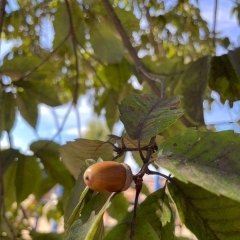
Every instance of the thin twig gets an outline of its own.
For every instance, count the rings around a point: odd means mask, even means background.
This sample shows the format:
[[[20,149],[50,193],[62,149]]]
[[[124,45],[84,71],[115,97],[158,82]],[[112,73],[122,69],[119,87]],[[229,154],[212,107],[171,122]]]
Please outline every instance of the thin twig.
[[[1,218],[1,217],[3,213],[2,213],[4,202],[4,189],[3,174],[3,163],[1,151],[0,152],[0,220]],[[0,148],[1,150],[1,145]]]
[[[76,120],[78,132],[79,139],[82,135],[81,130],[81,123],[80,116],[77,106],[78,108],[78,104],[74,106],[75,111],[76,115]]]
[[[59,127],[59,123],[57,115],[54,108],[51,108],[52,115],[56,126],[56,129],[59,129],[60,125]],[[59,134],[58,138],[59,136],[59,142],[61,143],[62,142],[61,139],[61,135]]]
[[[66,113],[61,125],[58,130],[50,140],[35,152],[34,151],[35,156],[39,151],[41,151],[47,147],[52,143],[50,142],[53,142],[55,138],[59,135],[63,128],[69,115],[74,104],[72,103],[74,102],[72,102],[67,112]]]
[[[215,0],[214,16],[213,23],[213,30],[212,43],[214,48],[216,48],[216,30],[217,16],[218,2],[218,0]]]
[[[0,3],[0,38],[1,38],[3,26],[5,14],[6,12],[5,13],[6,0],[1,0]],[[1,44],[0,46],[0,54],[1,52]]]
[[[73,23],[71,10],[70,8],[69,1],[67,0],[65,0],[66,7],[68,15],[70,29],[69,29],[71,36],[73,47],[74,54],[75,58],[75,67],[76,73],[74,85],[73,97],[73,101],[74,105],[76,105],[78,100],[79,81],[79,65],[77,53],[77,44],[75,32]]]
[[[83,58],[83,59],[89,67],[94,73],[96,77],[99,81],[106,92],[111,100],[112,100],[117,106],[118,102],[114,95],[112,94],[111,93],[107,87],[106,85],[101,78],[97,73],[94,67],[89,63],[87,59]]]
[[[135,65],[139,72],[143,75],[145,80],[155,94],[163,99],[165,95],[164,93],[162,96],[162,92],[166,91],[165,90],[164,82],[160,79],[154,78],[149,74],[149,72],[144,65],[138,56],[129,39],[121,23],[112,6],[108,0],[102,0],[102,4],[103,4],[108,14],[111,19],[121,37],[123,42],[131,57],[134,62]],[[161,83],[161,92],[159,90],[156,85],[156,81]]]
[[[136,185],[136,190],[134,203],[133,216],[132,221],[131,219],[130,232],[130,240],[133,240],[134,238],[134,229],[136,221],[137,213],[138,199],[141,192],[142,186],[142,179],[139,180],[141,181],[137,187]]]
[[[22,80],[27,77],[28,77],[40,67],[51,57],[55,54],[58,50],[66,41],[70,35],[69,33],[68,33],[61,43],[48,55],[43,59],[43,61],[38,64],[31,70],[26,73],[17,80],[18,81]]]

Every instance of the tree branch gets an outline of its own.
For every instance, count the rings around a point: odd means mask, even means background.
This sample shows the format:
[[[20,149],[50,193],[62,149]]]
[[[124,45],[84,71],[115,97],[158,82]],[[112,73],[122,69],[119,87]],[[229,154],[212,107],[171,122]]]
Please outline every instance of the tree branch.
[[[1,36],[3,25],[5,15],[6,11],[5,13],[6,0],[1,0],[0,3],[0,36]]]
[[[121,37],[123,42],[131,57],[138,71],[143,75],[145,80],[149,85],[152,90],[155,94],[163,99],[165,98],[165,86],[163,81],[157,78],[152,77],[151,75],[138,56],[129,39],[117,15],[116,15],[112,6],[109,2],[108,0],[102,0],[102,4],[103,4],[111,20],[115,26]],[[159,82],[161,85],[161,93],[159,90],[156,85],[156,82]]]
[[[71,35],[72,40],[73,48],[75,59],[75,65],[76,75],[74,84],[73,97],[73,101],[74,105],[76,105],[78,100],[78,96],[79,82],[79,69],[78,67],[79,65],[77,53],[77,42],[74,27],[73,23],[71,10],[70,8],[69,1],[67,0],[65,0],[66,7],[68,15],[70,28],[69,30]]]
[[[19,78],[17,81],[23,80],[25,78],[29,76],[34,72],[46,62],[50,57],[54,55],[57,51],[66,41],[70,35],[69,33],[68,33],[61,43],[47,56],[37,65],[31,70]]]
[[[212,42],[214,48],[216,48],[216,30],[217,16],[218,2],[218,0],[215,0],[214,16],[213,23],[213,33],[212,31],[213,35]]]

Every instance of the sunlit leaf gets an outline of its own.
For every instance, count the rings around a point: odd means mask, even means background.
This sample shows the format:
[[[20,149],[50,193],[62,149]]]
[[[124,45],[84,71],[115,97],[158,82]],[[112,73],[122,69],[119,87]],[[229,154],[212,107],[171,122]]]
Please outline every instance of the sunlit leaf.
[[[102,239],[103,233],[103,223],[102,218],[103,214],[108,206],[112,195],[105,193],[99,193],[89,201],[84,208],[79,219],[73,223],[66,238],[66,240],[75,240],[73,239],[83,240]]]
[[[73,188],[74,182],[74,181],[71,175],[62,162],[59,158],[59,146],[57,143],[49,141],[42,140],[38,140],[40,141],[34,142],[30,145],[31,152],[32,150],[36,156],[39,157],[42,163],[47,174],[58,183],[69,189]]]
[[[217,91],[220,95],[223,100],[228,100],[232,101],[239,100],[240,88],[240,72],[238,68],[239,56],[239,51],[237,48],[237,50],[229,52],[228,54],[225,54],[221,56],[217,56],[213,57],[211,63],[211,67],[209,79],[209,85],[211,89]]]
[[[176,107],[180,102],[180,97],[168,98],[170,99],[162,100],[153,95],[140,95],[134,94],[124,98],[119,106],[120,114],[120,119],[123,123],[125,127],[127,132],[132,139],[142,140],[150,138],[156,135],[161,132],[169,126],[173,124],[177,119],[183,115],[183,109],[171,109]]]
[[[128,211],[129,203],[123,193],[119,193],[112,199],[110,207],[107,209],[107,213],[113,218],[117,220],[119,222],[124,218]]]
[[[136,31],[136,33],[139,29],[140,21],[136,17],[132,11],[127,11],[124,9],[119,8],[115,8],[114,10],[120,20],[122,25],[129,37],[131,37],[132,33],[132,32]]]
[[[3,150],[0,152],[1,160],[2,174],[4,174],[9,167],[14,161],[15,160],[21,155],[19,151],[15,149],[11,148]]]
[[[189,182],[193,183],[217,195],[222,195],[237,201],[240,201],[240,174],[239,153],[238,148],[240,139],[240,135],[230,131],[220,132],[199,132],[192,129],[188,129],[183,132],[163,142],[159,147],[159,156],[156,161],[157,164],[167,169],[178,179],[186,183]]]
[[[240,203],[223,196],[218,196],[194,184],[190,183],[184,183],[174,178],[172,183],[168,184],[170,193],[174,200],[177,206],[178,211],[181,219],[192,232],[200,239],[217,239],[221,240],[230,239],[238,239],[240,234]]]
[[[174,217],[169,202],[169,197],[166,193],[166,189],[165,187],[151,194],[142,202],[138,208],[137,212],[137,216],[140,217],[144,218],[152,227],[158,235],[160,240],[161,239],[165,239],[172,240],[174,239]]]
[[[35,128],[37,123],[38,117],[38,109],[37,107],[38,103],[36,99],[31,97],[27,92],[28,91],[17,92],[16,104],[21,115],[33,128]]]
[[[113,147],[108,143],[102,141],[96,140],[81,139],[77,139],[73,142],[68,142],[60,148],[60,152],[62,159],[63,162],[67,168],[76,179],[77,179],[78,175],[80,172],[81,167],[85,164],[85,160],[87,159],[91,159],[98,160],[100,157],[104,160],[111,160],[113,157]]]
[[[207,85],[208,79],[209,67],[210,69],[209,57],[204,57],[199,59],[195,62],[190,63],[182,76],[181,93],[184,97],[182,101],[185,112],[184,116],[191,122],[195,125],[200,125],[204,124],[203,113],[203,102]]]
[[[40,81],[18,81],[13,84],[17,86],[18,87],[23,88],[24,93],[25,91],[25,97],[27,94],[29,100],[30,98],[35,99],[32,101],[36,101],[39,103],[43,103],[52,107],[58,106],[62,103],[59,100],[58,93],[53,84],[48,83],[50,82]]]
[[[92,190],[86,190],[85,189],[86,187],[86,185],[83,179],[83,175],[85,171],[89,165],[88,164],[84,164],[80,171],[80,173],[76,181],[75,185],[72,189],[69,198],[65,207],[64,215],[65,229],[67,229],[71,226],[68,225],[71,224],[70,219],[71,216],[71,221],[74,221],[78,219],[80,215],[81,211],[84,206],[85,202],[87,202],[92,194]],[[81,198],[84,191],[88,191],[87,192],[84,196],[83,195],[84,199],[79,199]],[[96,162],[95,161],[91,160],[92,164]],[[75,216],[73,216],[71,215],[75,214]]]
[[[61,233],[40,233],[35,231],[31,231],[30,234],[31,237],[35,240],[62,240],[63,238],[63,234]]]
[[[131,239],[136,240],[144,240],[148,239],[155,240],[159,240],[159,238],[157,234],[149,223],[143,218],[137,218],[136,221],[134,228],[134,237]],[[123,222],[125,223],[121,223],[115,227],[111,229],[103,239],[104,240],[113,240],[111,239],[120,240],[129,240],[130,234],[131,223],[129,222]]]
[[[16,192],[16,199],[18,203],[20,203],[28,197],[35,190],[42,178],[43,174],[42,170],[40,169],[39,164],[36,160],[36,158],[31,156],[22,156],[22,157],[18,159],[18,161],[14,163],[17,164],[16,176],[15,180]]]
[[[31,71],[42,61],[41,59],[35,56],[29,56],[19,55],[9,60],[5,60],[4,63],[0,68],[0,72],[1,74],[9,76],[14,81],[19,79],[30,72]],[[55,71],[50,64],[43,64],[36,70],[31,73],[31,75],[27,76],[26,79],[30,78],[36,80],[42,80],[54,75]]]
[[[9,92],[4,92],[0,93],[0,135],[2,131],[5,130],[9,132],[12,128],[15,121],[15,105],[16,105],[13,93]]]
[[[100,69],[98,73],[102,80],[103,79],[106,83],[108,85],[110,85],[113,90],[119,93],[119,91],[120,91],[124,88],[132,74],[131,67],[131,66],[128,61],[127,61],[124,57],[120,63],[117,63],[109,64]]]
[[[95,54],[101,61],[112,64],[121,62],[122,59],[124,55],[124,50],[123,45],[120,39],[115,36],[113,29],[109,28],[109,26],[103,23],[99,24],[97,24],[91,25],[90,32],[90,41],[93,48]]]

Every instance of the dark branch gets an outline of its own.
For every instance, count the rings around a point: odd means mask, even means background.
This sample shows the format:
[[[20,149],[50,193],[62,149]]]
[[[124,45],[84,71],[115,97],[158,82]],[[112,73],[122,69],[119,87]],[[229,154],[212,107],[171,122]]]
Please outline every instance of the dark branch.
[[[213,47],[216,47],[216,30],[217,16],[218,2],[218,0],[215,0],[214,16],[213,23],[213,37],[212,39]]]
[[[65,0],[66,7],[68,15],[70,29],[69,29],[71,36],[73,47],[75,59],[75,65],[76,75],[74,84],[73,97],[73,101],[74,105],[76,105],[78,100],[78,96],[79,82],[79,67],[77,52],[77,42],[74,27],[73,23],[71,10],[69,5],[69,1],[67,0]]]
[[[158,96],[162,98],[166,97],[162,93],[165,92],[165,87],[163,81],[159,79],[155,78],[153,78],[138,56],[129,39],[117,15],[116,15],[112,6],[109,2],[108,0],[102,0],[102,4],[103,4],[111,20],[115,26],[121,37],[123,42],[139,72],[143,75],[145,80],[149,85],[154,93]],[[161,92],[159,90],[156,85],[156,82],[160,82],[161,86]]]
[[[6,11],[5,13],[6,0],[1,0],[0,3],[0,37],[2,32],[3,26],[3,24],[5,15]]]

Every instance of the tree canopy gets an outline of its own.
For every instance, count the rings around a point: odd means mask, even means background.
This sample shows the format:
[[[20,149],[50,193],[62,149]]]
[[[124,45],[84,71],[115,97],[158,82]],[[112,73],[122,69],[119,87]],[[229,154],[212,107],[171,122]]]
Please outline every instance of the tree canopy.
[[[10,146],[0,151],[0,239],[68,239],[130,239],[181,239],[174,235],[174,215],[177,210],[181,221],[200,239],[238,239],[240,234],[240,164],[238,158],[239,135],[230,131],[218,133],[206,130],[203,114],[203,100],[209,98],[209,93],[213,90],[219,93],[222,101],[228,100],[232,103],[240,98],[240,48],[227,36],[222,35],[216,30],[218,4],[217,0],[212,13],[214,21],[212,29],[202,16],[199,1],[181,0],[174,1],[102,0],[43,0],[25,1],[2,0],[0,4],[0,23],[1,43],[5,40],[14,42],[14,46],[4,58],[0,67],[0,134],[7,133]],[[133,157],[141,170],[134,177],[137,195],[141,191],[146,195],[146,199],[129,212],[129,203],[123,194],[97,193],[87,188],[83,180],[83,174],[87,167],[101,159],[123,162],[128,151],[132,153]],[[56,134],[49,139],[39,139],[31,143],[29,147],[30,152],[23,152],[12,146],[11,132],[16,124],[18,113],[36,131],[40,115],[38,109],[39,103],[52,107],[61,106],[70,102],[69,108]],[[62,130],[71,110],[77,110],[78,100],[81,96],[85,96],[97,115],[105,117],[107,128],[92,122],[88,133],[83,138],[79,138],[60,146],[55,139]],[[151,194],[139,180],[146,174],[159,174],[147,168],[152,162],[157,170],[160,166],[168,170],[174,177],[164,176],[167,180],[163,188]],[[32,219],[44,215],[57,222],[64,216],[64,233],[41,233],[33,227]],[[43,201],[44,197],[56,185],[63,186],[63,194],[58,196],[57,203],[48,209]],[[108,230],[103,222],[103,215],[106,211],[112,217],[118,221],[117,225]],[[240,24],[240,1],[232,1],[232,11],[227,14],[237,17]],[[123,124],[125,129],[120,136],[113,135],[107,136],[107,131],[111,132],[120,120]],[[227,53],[217,56],[216,49],[220,47]],[[34,200],[27,204],[25,200],[32,196]]]

